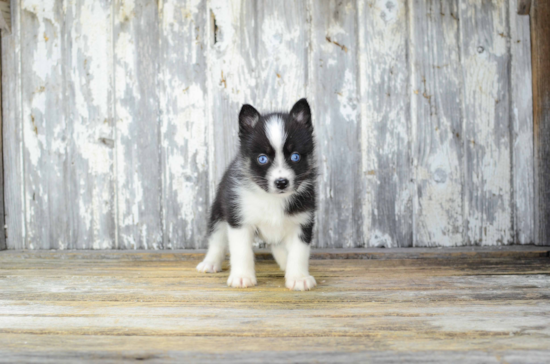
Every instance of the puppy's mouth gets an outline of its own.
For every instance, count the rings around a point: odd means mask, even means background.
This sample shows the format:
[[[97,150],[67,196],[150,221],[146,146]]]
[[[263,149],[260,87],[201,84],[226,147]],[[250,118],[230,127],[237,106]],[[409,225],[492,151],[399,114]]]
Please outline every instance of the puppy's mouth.
[[[277,195],[289,195],[295,192],[294,188],[292,187],[288,187],[284,189],[274,189],[270,192]]]

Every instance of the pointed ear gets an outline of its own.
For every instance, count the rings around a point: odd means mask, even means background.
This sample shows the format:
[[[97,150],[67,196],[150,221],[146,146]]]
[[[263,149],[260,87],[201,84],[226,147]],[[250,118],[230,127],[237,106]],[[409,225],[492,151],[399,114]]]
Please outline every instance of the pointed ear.
[[[305,125],[312,128],[311,112],[310,107],[306,99],[303,98],[297,101],[290,111],[290,115],[291,119],[297,122]]]
[[[244,104],[241,109],[239,116],[239,136],[241,137],[249,133],[255,126],[259,120],[260,116],[259,112],[252,106],[248,104]]]

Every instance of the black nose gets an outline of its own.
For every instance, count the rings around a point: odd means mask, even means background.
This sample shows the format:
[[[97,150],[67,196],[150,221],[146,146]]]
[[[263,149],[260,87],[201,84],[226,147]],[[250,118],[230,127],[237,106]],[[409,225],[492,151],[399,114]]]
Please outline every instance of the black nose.
[[[285,189],[288,185],[289,183],[288,179],[282,178],[275,180],[275,184],[277,188],[281,190]]]

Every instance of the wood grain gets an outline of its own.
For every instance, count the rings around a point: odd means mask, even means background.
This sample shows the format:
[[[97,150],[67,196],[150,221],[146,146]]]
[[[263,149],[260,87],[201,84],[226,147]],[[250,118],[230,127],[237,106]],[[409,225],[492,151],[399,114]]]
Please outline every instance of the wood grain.
[[[25,229],[24,181],[23,140],[23,127],[21,123],[21,54],[20,31],[20,7],[18,2],[14,2],[12,9],[14,16],[11,33],[1,32],[2,62],[2,144],[4,184],[4,202],[6,246],[11,249],[24,249],[26,236]]]
[[[163,247],[163,232],[161,218],[161,181],[162,171],[160,157],[160,132],[158,84],[159,50],[159,22],[157,0],[138,1],[122,1],[114,3],[114,20],[115,104],[116,135],[115,144],[117,240],[115,247],[126,249],[158,249]]]
[[[74,231],[70,240],[65,243],[67,249],[106,249],[115,247],[114,199],[115,195],[114,174],[114,120],[113,107],[114,91],[112,82],[113,76],[113,51],[111,2],[89,0],[68,4],[64,10],[64,20],[62,30],[63,44],[63,64],[71,71],[64,74],[64,113],[70,118],[66,126],[69,136],[67,142],[68,175],[64,185],[66,198],[70,203],[70,209],[66,213],[72,222]]]
[[[415,187],[414,200],[414,246],[454,246],[466,243],[463,239],[463,155],[462,151],[463,131],[461,99],[461,83],[460,70],[458,5],[456,1],[442,2],[430,1],[420,4],[409,2],[411,28],[411,86],[412,90],[411,113],[412,128],[411,132]]]
[[[511,0],[509,5],[510,33],[509,38],[510,44],[511,70],[510,87],[511,91],[510,98],[510,103],[512,159],[513,222],[514,226],[514,242],[521,244],[535,243],[535,223],[534,212],[535,208],[534,177],[533,122],[533,105],[531,59],[530,28],[528,17],[518,16],[515,11],[517,7],[517,0]]]
[[[204,247],[210,201],[209,194],[209,181],[208,160],[210,145],[208,141],[210,129],[207,118],[207,70],[206,55],[208,44],[209,30],[207,24],[207,14],[206,1],[179,1],[168,0],[160,2],[160,57],[159,66],[160,70],[158,88],[161,123],[160,142],[162,165],[162,216],[163,246],[168,249]],[[158,177],[152,176],[151,181]]]
[[[550,3],[543,1],[534,0],[532,5],[531,30],[533,81],[534,146],[535,160],[535,239],[537,244],[546,245],[550,243],[550,203],[550,165],[550,120],[550,24],[548,20],[550,16]]]
[[[0,0],[0,29],[4,32],[10,33],[12,29],[11,12],[10,0]]]
[[[257,42],[258,32],[254,30],[257,19],[257,3],[243,0],[228,2],[221,0],[212,0],[209,4],[209,25],[210,31],[208,53],[209,103],[207,107],[212,126],[209,143],[212,147],[210,154],[210,196],[213,201],[217,186],[226,168],[235,156],[238,144],[238,115],[243,103],[255,104],[257,99],[256,95],[257,83]],[[199,246],[206,247],[206,241]]]
[[[449,259],[471,259],[475,258],[498,259],[524,259],[550,257],[550,250],[546,247],[530,245],[520,245],[516,246],[481,247],[431,248],[372,248],[334,249],[313,249],[310,259],[315,260],[340,259],[374,260],[403,259]],[[28,262],[32,259],[38,259],[42,261],[46,259],[106,260],[173,261],[198,260],[205,254],[206,249],[175,249],[173,250],[158,251],[150,255],[148,251],[106,250],[52,251],[36,250],[11,250],[4,252],[0,255],[0,261],[5,262],[16,259]],[[271,251],[263,249],[257,249],[255,254],[256,260],[273,260]]]
[[[296,1],[266,1],[262,0],[257,2],[258,51],[257,64],[257,99],[256,103],[258,110],[271,111],[289,111],[296,101],[306,96],[306,89],[308,82],[307,74],[308,60],[308,43],[309,37],[307,5],[306,0]]]
[[[70,180],[71,163],[68,146],[72,138],[69,128],[71,124],[70,117],[65,111],[67,107],[65,96],[63,67],[64,51],[67,46],[64,37],[64,24],[62,2],[53,0],[41,2],[30,0],[22,0],[21,5],[21,47],[21,99],[24,154],[24,181],[25,189],[24,202],[26,210],[26,248],[63,249],[70,246],[75,237],[75,222],[71,218],[74,201],[69,198],[72,194]]]
[[[429,358],[487,360],[496,356],[515,362],[531,358],[536,361],[549,355],[546,342],[550,332],[549,257],[525,257],[522,252],[544,249],[532,247],[516,249],[508,258],[490,258],[473,255],[469,258],[456,258],[452,250],[438,249],[440,256],[432,259],[346,260],[313,260],[310,271],[318,278],[319,288],[309,292],[291,292],[283,288],[283,275],[274,261],[257,261],[258,286],[250,289],[230,289],[225,286],[229,266],[220,274],[200,274],[193,268],[202,256],[191,255],[189,259],[165,259],[165,253],[135,252],[28,252],[7,251],[0,254],[0,362],[20,361],[61,362],[73,360],[131,360],[147,358],[153,362],[179,358],[214,358],[238,362],[261,357],[276,360],[334,362],[334,358],[347,362],[368,358],[425,362]],[[100,254],[119,255],[119,259],[95,259]],[[299,355],[294,347],[297,339],[300,343]]]
[[[513,7],[509,7],[513,10],[517,10],[517,14],[522,15],[529,15],[530,13],[531,6],[532,0],[519,0],[515,5],[517,6]],[[509,4],[514,5],[514,1],[513,1]]]
[[[311,22],[311,51],[309,67],[313,120],[318,141],[317,145],[319,168],[319,201],[317,215],[317,238],[313,245],[320,247],[353,247],[355,243],[364,246],[362,231],[363,185],[361,173],[359,98],[357,75],[358,64],[357,13],[356,3],[352,1],[331,1],[317,2],[309,1],[309,7]]]
[[[359,45],[361,100],[361,131],[362,179],[366,182],[364,187],[363,230],[366,235],[364,238],[370,247],[402,247],[412,246],[413,241],[412,220],[412,197],[413,187],[411,181],[410,99],[408,33],[408,10],[406,1],[378,1],[373,4],[358,1],[358,17],[364,26],[359,27]]]
[[[5,227],[5,220],[4,197],[4,179],[3,156],[3,141],[0,137],[0,224]],[[0,250],[5,250],[7,247],[6,243],[5,228],[0,231]],[[0,83],[0,133],[2,133],[2,109],[1,105],[2,91],[2,86]],[[2,80],[1,67],[2,61],[0,57],[0,80]],[[1,38],[0,40],[0,51],[1,49]]]
[[[463,100],[464,110],[464,159],[465,170],[464,197],[465,241],[471,244],[508,244],[513,242],[511,221],[513,217],[511,209],[512,197],[511,174],[512,162],[511,158],[510,115],[510,61],[508,15],[506,6],[497,7],[490,3],[484,3],[464,1],[458,16],[462,19],[461,32],[461,55],[463,64],[464,92]]]
[[[287,110],[297,99],[306,96],[312,105],[320,163],[319,206],[314,247],[384,247],[531,244],[549,244],[545,230],[546,175],[538,177],[535,194],[533,133],[544,136],[544,123],[533,119],[530,82],[545,84],[531,76],[529,20],[515,14],[519,0],[488,2],[457,0],[449,2],[398,0],[361,2],[351,1],[225,1],[211,0],[83,1],[77,2],[24,0],[12,2],[12,34],[2,33],[2,117],[4,157],[6,244],[8,249],[153,249],[206,248],[206,219],[217,185],[237,149],[237,114],[243,103],[251,103],[262,111]],[[541,171],[546,144],[539,142],[537,171]],[[533,59],[533,69],[545,69],[545,64]],[[545,43],[534,35],[533,44]]]

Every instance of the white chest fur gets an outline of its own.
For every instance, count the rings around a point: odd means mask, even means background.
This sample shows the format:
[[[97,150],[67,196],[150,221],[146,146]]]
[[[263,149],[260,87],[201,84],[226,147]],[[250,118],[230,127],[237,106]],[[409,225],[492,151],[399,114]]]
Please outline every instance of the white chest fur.
[[[309,223],[311,217],[311,213],[307,212],[289,215],[284,212],[288,202],[289,196],[280,196],[257,189],[252,190],[245,188],[241,188],[238,192],[241,202],[241,215],[243,219],[243,224],[251,226],[256,229],[261,239],[269,244],[277,244],[281,242],[290,235],[299,233],[300,225]]]

